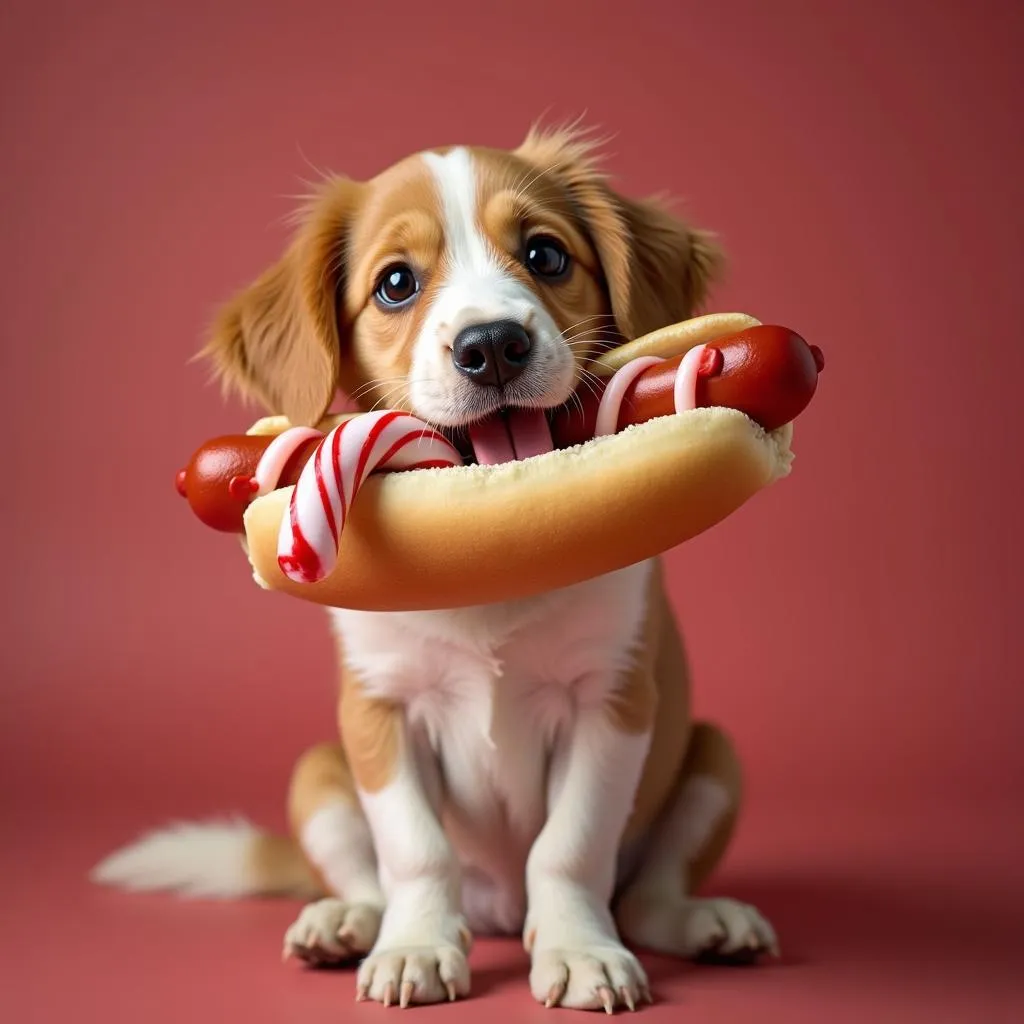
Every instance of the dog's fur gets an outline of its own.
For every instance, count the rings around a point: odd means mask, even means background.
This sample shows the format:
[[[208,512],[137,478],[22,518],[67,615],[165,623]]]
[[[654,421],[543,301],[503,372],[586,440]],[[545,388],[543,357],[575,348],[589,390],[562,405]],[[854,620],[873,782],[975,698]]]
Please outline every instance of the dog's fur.
[[[521,933],[532,958],[530,986],[538,1001],[582,1008],[629,1006],[648,996],[647,979],[627,944],[687,957],[707,952],[738,960],[776,949],[772,927],[749,905],[692,895],[727,846],[740,802],[740,768],[727,738],[713,725],[690,722],[686,657],[654,562],[516,604],[419,613],[330,612],[339,650],[341,743],[315,748],[299,759],[289,801],[295,842],[264,836],[246,823],[155,832],[99,866],[97,879],[133,888],[171,888],[224,897],[264,891],[317,894],[285,936],[286,952],[314,964],[360,955],[357,996],[387,1003],[431,1002],[469,993],[469,935]],[[515,152],[450,147],[410,157],[367,182],[330,179],[305,208],[293,243],[281,260],[225,307],[206,351],[227,383],[295,423],[316,425],[341,389],[361,407],[402,407],[451,432],[503,406],[560,406],[586,377],[587,362],[605,346],[689,317],[701,303],[721,261],[715,241],[651,202],[626,199],[600,174],[589,137],[573,130],[533,131]],[[484,387],[457,371],[452,342],[467,325],[517,320],[532,339],[529,363],[512,384]],[[524,267],[524,252],[539,235],[555,240],[568,256],[569,270],[550,280]],[[381,299],[377,284],[401,263],[415,273],[417,292],[395,307]]]

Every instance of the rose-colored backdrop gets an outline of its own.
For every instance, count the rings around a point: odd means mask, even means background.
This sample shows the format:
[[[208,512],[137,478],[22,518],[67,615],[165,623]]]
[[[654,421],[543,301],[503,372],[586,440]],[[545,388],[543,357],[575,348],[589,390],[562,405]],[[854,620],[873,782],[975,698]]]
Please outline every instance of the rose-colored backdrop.
[[[200,527],[172,491],[173,473],[202,438],[248,424],[256,412],[226,405],[190,358],[216,305],[281,251],[293,197],[322,168],[364,177],[416,148],[454,142],[515,146],[533,118],[577,116],[614,133],[608,163],[628,193],[673,192],[696,223],[720,231],[733,267],[710,305],[790,325],[824,348],[828,363],[816,401],[797,428],[794,475],[670,558],[671,583],[698,673],[697,709],[726,723],[742,747],[759,822],[784,812],[841,815],[853,807],[944,808],[1019,798],[1024,777],[1024,652],[1020,623],[1024,551],[1020,538],[1024,135],[1021,131],[1023,16],[1015,3],[469,3],[103,3],[10,5],[0,19],[3,160],[2,361],[6,560],[0,751],[6,819],[30,829],[105,819],[118,824],[63,865],[72,874],[125,834],[166,817],[241,808],[275,824],[290,763],[305,744],[333,731],[331,650],[319,610],[258,591],[235,544]],[[1000,814],[987,848],[1021,840],[1018,822]]]

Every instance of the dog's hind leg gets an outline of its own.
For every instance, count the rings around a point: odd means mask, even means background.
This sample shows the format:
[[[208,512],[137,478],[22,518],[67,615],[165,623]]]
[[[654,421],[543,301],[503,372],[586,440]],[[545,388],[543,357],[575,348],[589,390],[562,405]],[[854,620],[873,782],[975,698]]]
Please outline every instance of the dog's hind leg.
[[[284,954],[317,965],[342,962],[364,954],[372,948],[379,932],[384,903],[370,831],[356,796],[355,785],[340,743],[318,745],[305,752],[294,767],[287,806],[292,830],[304,854],[331,895],[307,905],[285,935]]]
[[[715,726],[699,722],[692,729],[687,755],[678,777],[676,788],[649,834],[649,839],[635,875],[616,904],[616,919],[621,934],[628,945],[687,958],[707,957],[728,962],[748,962],[766,951],[778,955],[777,939],[771,925],[755,908],[735,900],[720,898],[698,898],[694,895],[724,853],[733,832],[741,800],[741,770],[732,742]]]

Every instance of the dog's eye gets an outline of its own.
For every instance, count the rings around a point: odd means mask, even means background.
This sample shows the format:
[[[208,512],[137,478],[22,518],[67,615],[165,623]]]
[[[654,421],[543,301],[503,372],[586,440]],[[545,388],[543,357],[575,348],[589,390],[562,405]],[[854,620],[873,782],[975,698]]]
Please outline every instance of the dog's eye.
[[[569,269],[570,259],[562,245],[554,239],[547,236],[535,236],[526,243],[524,263],[529,271],[536,276],[552,279],[564,276]]]
[[[378,280],[374,295],[383,305],[391,307],[401,306],[409,302],[417,293],[419,289],[419,283],[413,271],[406,264],[396,264],[387,268]]]

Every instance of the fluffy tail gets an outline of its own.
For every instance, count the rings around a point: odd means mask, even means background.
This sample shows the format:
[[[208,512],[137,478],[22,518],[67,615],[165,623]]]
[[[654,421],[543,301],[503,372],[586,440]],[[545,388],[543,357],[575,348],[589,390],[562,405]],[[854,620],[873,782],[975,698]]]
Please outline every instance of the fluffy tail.
[[[188,897],[230,899],[248,896],[289,896],[309,899],[323,894],[322,886],[295,842],[289,838],[265,833],[244,819],[197,823],[179,823],[145,834],[135,842],[113,853],[94,868],[90,876],[94,882],[133,891],[173,891]]]

